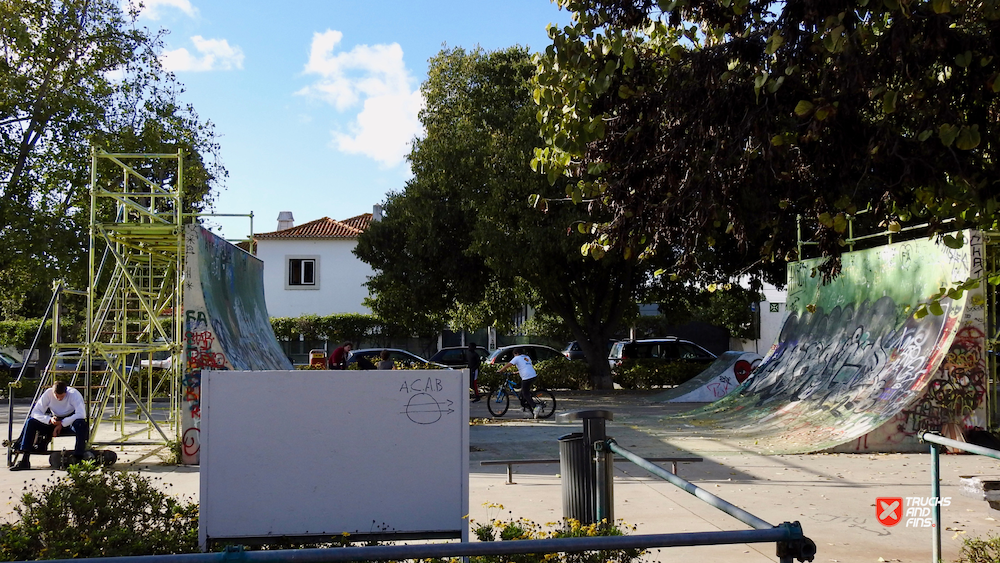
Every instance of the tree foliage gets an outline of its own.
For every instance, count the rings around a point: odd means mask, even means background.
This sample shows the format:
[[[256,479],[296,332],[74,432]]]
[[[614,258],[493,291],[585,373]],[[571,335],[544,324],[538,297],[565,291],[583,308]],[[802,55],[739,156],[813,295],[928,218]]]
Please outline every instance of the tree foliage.
[[[644,278],[634,262],[619,259],[595,261],[580,254],[581,244],[590,236],[582,226],[587,216],[572,205],[551,205],[546,212],[528,206],[529,195],[563,189],[550,187],[543,177],[530,171],[529,160],[539,137],[530,83],[534,68],[527,50],[518,47],[492,52],[445,49],[430,61],[428,79],[421,87],[427,104],[420,116],[427,135],[416,141],[409,157],[414,175],[402,192],[389,195],[383,221],[372,224],[359,239],[356,254],[377,271],[368,286],[374,297],[368,304],[380,318],[417,325],[441,323],[457,318],[508,328],[516,311],[530,305],[540,313],[561,316],[584,347],[590,362],[595,387],[611,386],[604,345]]]
[[[0,249],[0,313],[8,319],[41,314],[51,292],[51,280],[63,278],[75,287],[86,287],[85,268],[79,266],[87,248],[91,147],[99,147],[110,152],[149,153],[174,153],[183,148],[187,155],[184,166],[187,211],[204,210],[211,202],[210,189],[227,175],[217,159],[218,148],[211,123],[200,120],[193,108],[177,101],[182,90],[172,76],[161,69],[156,55],[161,46],[159,36],[134,26],[134,14],[122,13],[122,3],[112,0],[13,0],[0,3]],[[139,171],[155,181],[171,184],[177,168],[152,162],[137,165]],[[112,174],[107,188],[120,181],[120,174]],[[100,209],[101,216],[115,212],[111,209]]]
[[[552,180],[567,177],[567,196],[612,216],[597,223],[589,250],[603,253],[612,248],[634,254],[673,253],[676,271],[697,271],[717,248],[738,250],[720,263],[733,273],[796,257],[796,215],[805,217],[803,237],[815,239],[824,255],[837,257],[843,250],[849,219],[856,218],[858,227],[898,230],[901,222],[920,219],[931,233],[966,227],[995,229],[998,204],[997,148],[1000,137],[998,122],[1000,1],[898,0],[559,0],[575,17],[572,25],[549,31],[553,43],[539,60],[535,94],[545,139],[532,163]],[[825,274],[836,274],[838,260],[827,261]]]

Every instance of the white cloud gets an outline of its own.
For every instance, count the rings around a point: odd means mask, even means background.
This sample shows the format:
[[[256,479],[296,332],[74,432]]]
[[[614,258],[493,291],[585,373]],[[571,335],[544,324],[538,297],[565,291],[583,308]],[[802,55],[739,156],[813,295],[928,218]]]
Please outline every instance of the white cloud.
[[[142,0],[142,9],[140,13],[140,17],[152,20],[158,20],[163,17],[165,12],[171,9],[179,10],[191,18],[196,17],[198,12],[189,0]],[[124,0],[123,3],[129,6],[138,6],[139,0]]]
[[[334,145],[343,152],[367,156],[387,166],[395,166],[403,162],[411,141],[421,130],[417,115],[423,104],[419,91],[410,87],[413,81],[403,61],[403,52],[399,44],[379,45],[357,45],[349,51],[334,53],[343,36],[340,31],[328,30],[323,33],[314,33],[309,59],[304,68],[304,74],[318,76],[314,83],[299,91],[298,94],[314,97],[331,104],[341,113],[361,104],[361,108],[350,127],[350,133],[334,132]]]
[[[230,46],[226,39],[205,39],[200,36],[195,36],[191,39],[198,54],[193,54],[184,48],[164,52],[160,58],[165,69],[169,71],[205,71],[243,69],[244,54],[239,46]]]

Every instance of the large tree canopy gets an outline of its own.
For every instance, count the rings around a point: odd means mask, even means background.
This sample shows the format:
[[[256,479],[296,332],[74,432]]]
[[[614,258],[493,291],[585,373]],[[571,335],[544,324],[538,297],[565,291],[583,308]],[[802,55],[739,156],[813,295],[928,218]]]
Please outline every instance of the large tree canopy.
[[[533,164],[552,179],[568,177],[567,196],[611,217],[597,220],[590,249],[601,254],[612,248],[633,254],[671,252],[678,256],[677,270],[699,270],[698,259],[731,242],[748,251],[720,262],[734,274],[767,262],[796,258],[796,216],[803,215],[803,237],[816,239],[823,254],[836,257],[842,251],[849,217],[869,228],[899,229],[900,223],[916,219],[927,222],[931,233],[961,227],[996,228],[1000,179],[997,173],[1000,28],[1000,1],[956,2],[945,0],[558,0],[575,15],[573,26],[549,30],[553,43],[539,60],[536,92],[545,140]],[[836,273],[838,260],[830,260],[825,273]]]
[[[191,107],[180,104],[176,98],[181,89],[172,76],[162,70],[156,57],[160,44],[157,36],[134,27],[134,14],[124,14],[118,0],[11,0],[0,3],[0,250],[0,314],[4,317],[39,316],[51,293],[51,280],[62,278],[77,287],[86,287],[86,269],[80,261],[87,249],[91,147],[99,147],[110,152],[173,153],[182,148],[189,156],[184,164],[187,211],[200,210],[211,203],[211,188],[226,175],[217,158],[217,148],[211,123],[201,121]],[[172,182],[175,168],[149,163],[136,163],[140,171],[155,181]],[[121,181],[117,174],[110,181]]]
[[[448,319],[469,318],[506,328],[516,307],[526,305],[562,318],[582,345],[591,365],[594,385],[602,389],[612,385],[604,347],[646,276],[634,262],[614,259],[596,261],[581,254],[580,248],[590,235],[568,227],[587,216],[572,205],[553,205],[545,212],[528,206],[529,195],[565,189],[560,185],[554,188],[528,165],[538,138],[536,108],[531,98],[532,59],[526,49],[514,48],[493,52],[446,49],[431,60],[427,80],[421,88],[427,104],[420,117],[427,134],[416,141],[409,157],[414,175],[402,192],[389,195],[384,217],[361,236],[355,253],[377,271],[369,285],[374,296],[369,305],[386,320],[425,326]]]

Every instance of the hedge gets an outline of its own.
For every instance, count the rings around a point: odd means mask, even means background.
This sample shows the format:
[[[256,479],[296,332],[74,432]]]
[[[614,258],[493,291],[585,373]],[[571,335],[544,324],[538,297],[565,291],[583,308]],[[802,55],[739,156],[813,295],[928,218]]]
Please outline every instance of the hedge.
[[[613,369],[613,380],[623,388],[628,389],[649,389],[660,387],[676,386],[686,382],[706,369],[713,361],[705,361],[685,360],[670,362],[653,359],[636,359],[632,360],[624,360]]]
[[[39,327],[40,319],[29,319],[25,320],[0,320],[0,348],[13,348],[18,350],[29,349]],[[39,340],[39,347],[46,347],[51,343],[52,321],[47,319]]]

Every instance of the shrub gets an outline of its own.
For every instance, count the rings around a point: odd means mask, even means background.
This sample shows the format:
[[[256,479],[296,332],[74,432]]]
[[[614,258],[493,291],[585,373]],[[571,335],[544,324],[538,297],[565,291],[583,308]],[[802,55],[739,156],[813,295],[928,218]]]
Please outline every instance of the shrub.
[[[494,364],[484,364],[481,365],[478,381],[479,388],[494,389],[504,381],[507,374],[499,374],[498,372],[502,365]]]
[[[684,383],[700,373],[712,363],[711,361],[695,361],[691,360],[670,362],[654,359],[636,359],[632,360],[624,360],[613,369],[613,380],[625,389],[650,389],[655,387],[674,386]]]
[[[29,348],[38,330],[41,319],[28,319],[26,320],[0,320],[0,347],[10,347],[18,349],[25,349]],[[51,341],[52,321],[46,320],[45,325],[40,334],[39,347],[47,347]]]
[[[535,366],[542,386],[551,389],[564,389],[577,390],[589,387],[590,383],[590,374],[588,364],[582,361],[569,361],[558,357],[540,362]]]
[[[991,536],[986,539],[976,538],[966,538],[961,549],[959,563],[1000,563],[1000,537]]]
[[[521,518],[503,521],[496,519],[483,523],[470,522],[473,534],[481,541],[507,541],[527,539],[540,539],[582,537],[623,536],[628,528],[621,520],[614,524],[607,523],[584,525],[574,519],[568,519],[558,523],[549,523],[545,528],[527,519]],[[568,563],[628,563],[636,560],[646,552],[640,549],[624,549],[619,550],[572,553],[538,554],[528,554],[509,556],[479,556],[470,558],[471,563],[491,563],[507,561],[515,561],[519,563],[541,563],[545,562]],[[503,509],[501,504],[487,504],[491,508]]]
[[[0,556],[5,560],[28,560],[62,558],[132,556],[198,552],[198,505],[193,503],[183,503],[156,489],[150,480],[136,473],[101,469],[88,462],[70,467],[65,476],[48,480],[37,492],[30,486],[22,496],[21,504],[14,509],[17,521],[0,525]]]

